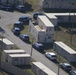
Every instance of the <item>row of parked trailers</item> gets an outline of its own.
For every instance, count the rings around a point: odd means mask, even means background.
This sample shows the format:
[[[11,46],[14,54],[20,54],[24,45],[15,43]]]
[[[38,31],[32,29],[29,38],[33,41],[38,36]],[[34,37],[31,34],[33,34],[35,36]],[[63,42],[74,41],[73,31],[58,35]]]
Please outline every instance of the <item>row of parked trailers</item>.
[[[30,63],[30,55],[25,52],[24,50],[20,49],[15,49],[13,50],[3,50],[2,53],[2,60],[5,60],[3,61],[10,63],[8,64],[17,65],[29,65]]]
[[[25,54],[27,53],[23,50],[21,49],[19,50],[3,50],[2,55],[2,60],[3,60],[9,63],[10,64],[19,66],[17,65],[29,65],[30,63],[30,55],[29,54]],[[33,72],[37,75],[56,75],[56,73],[55,73],[51,70],[45,66],[45,65],[40,62],[32,62],[31,68]]]
[[[60,41],[56,41],[58,42],[54,42],[54,44],[53,49],[59,54],[70,62],[76,62],[76,51],[72,49],[68,46],[62,42]]]
[[[0,38],[0,48],[2,51],[2,55],[1,59],[4,61],[9,63],[13,65],[29,65],[30,63],[30,55],[25,53],[27,52],[23,51],[25,50],[19,49],[15,49],[15,44],[11,42],[11,41],[6,38],[2,38],[1,40]]]
[[[2,45],[2,41],[4,46],[3,47],[5,46],[7,48],[3,48],[2,55],[1,59],[4,61],[9,63],[10,64],[18,66],[19,65],[29,65],[30,63],[30,58],[31,58],[29,54],[28,54],[22,49],[14,49],[14,43],[13,43],[7,39],[6,38],[2,39],[0,41]],[[32,66],[31,64],[32,68],[31,68],[33,72],[37,75],[56,75],[53,71],[48,68],[40,62],[32,62]],[[6,49],[8,50],[3,50]],[[11,48],[12,46],[12,50]]]
[[[43,64],[40,62],[32,62],[32,71],[37,75],[57,75],[57,74],[53,72],[53,71],[48,68]]]

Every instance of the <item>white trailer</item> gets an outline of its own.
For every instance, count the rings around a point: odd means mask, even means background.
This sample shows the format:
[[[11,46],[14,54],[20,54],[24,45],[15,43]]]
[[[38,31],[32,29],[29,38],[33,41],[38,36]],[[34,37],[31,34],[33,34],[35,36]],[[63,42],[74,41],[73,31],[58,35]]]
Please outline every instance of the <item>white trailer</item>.
[[[76,13],[45,13],[45,14],[50,20],[55,26],[57,22],[58,23],[68,23],[69,22],[69,18],[71,23],[75,22],[76,24],[76,16],[75,18]],[[54,19],[53,22],[52,21],[52,19]]]
[[[14,49],[15,48],[15,44],[11,42],[11,41],[6,38],[3,38],[2,43],[3,41],[2,48],[3,50],[7,49],[5,50]]]
[[[47,32],[45,33],[47,34],[54,34],[54,26],[46,16],[42,15],[40,15],[40,17],[39,15],[37,19],[39,27]]]
[[[50,14],[46,13],[45,12],[46,17],[48,17],[48,18],[53,25],[56,26],[57,26],[57,17],[56,16],[51,14],[50,12]],[[48,15],[49,15],[50,16],[48,16]]]
[[[32,71],[37,75],[58,75],[55,73],[44,65],[40,62],[32,62]]]
[[[20,49],[15,49],[13,50],[3,50],[2,53],[2,60],[7,61],[8,61],[8,54],[25,54],[26,52],[24,50]]]
[[[55,34],[50,33],[47,29],[47,31],[44,29],[40,28],[40,26],[38,25],[33,25],[33,24],[30,20],[29,26],[29,30],[31,34],[32,34],[35,39],[36,42],[47,43],[53,43],[54,35]],[[49,28],[49,27],[48,26],[48,28]]]
[[[70,62],[76,62],[76,51],[75,51],[65,44],[63,42],[59,41],[58,42],[54,42],[54,44],[53,48],[56,52],[62,56]]]
[[[8,57],[8,63],[14,65],[29,65],[30,63],[30,55],[28,54],[9,54]]]

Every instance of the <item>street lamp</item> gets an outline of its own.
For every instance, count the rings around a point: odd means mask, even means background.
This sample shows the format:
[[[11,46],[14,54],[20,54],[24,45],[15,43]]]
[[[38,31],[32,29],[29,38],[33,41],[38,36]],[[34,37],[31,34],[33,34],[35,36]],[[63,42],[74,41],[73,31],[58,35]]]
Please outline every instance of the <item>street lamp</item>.
[[[75,14],[74,12],[73,21],[71,28],[71,36],[70,43],[72,44],[73,32],[74,25],[75,19]]]
[[[0,72],[1,70],[1,57],[3,49],[3,33],[5,32],[1,32],[2,36],[1,47],[0,59]]]
[[[31,47],[31,55],[30,53],[31,57],[31,60],[30,60],[32,63],[32,55],[33,49],[32,45],[34,40],[34,38],[32,38]]]
[[[59,75],[60,69],[60,55],[58,53],[58,75]]]

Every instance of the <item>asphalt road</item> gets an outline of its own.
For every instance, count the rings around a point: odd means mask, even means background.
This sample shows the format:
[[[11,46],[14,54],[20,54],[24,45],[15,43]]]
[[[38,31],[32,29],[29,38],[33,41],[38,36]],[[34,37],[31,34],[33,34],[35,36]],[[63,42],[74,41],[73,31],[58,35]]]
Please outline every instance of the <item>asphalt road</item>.
[[[1,17],[0,22],[0,26],[4,31],[4,33],[0,33],[1,34],[6,37],[14,43],[20,48],[24,50],[28,53],[31,54],[31,45],[25,43],[17,37],[14,35],[13,34],[9,28],[8,29],[8,25],[12,24],[17,21],[19,17],[23,15],[27,15],[31,17],[31,15],[29,14],[25,14],[17,12],[9,12],[1,11],[0,9],[0,15]],[[32,51],[32,58],[37,61],[41,62],[46,66],[53,71],[58,75],[58,66],[56,64],[49,60],[43,55],[34,49]],[[59,75],[68,75],[66,72],[61,69],[59,69]]]

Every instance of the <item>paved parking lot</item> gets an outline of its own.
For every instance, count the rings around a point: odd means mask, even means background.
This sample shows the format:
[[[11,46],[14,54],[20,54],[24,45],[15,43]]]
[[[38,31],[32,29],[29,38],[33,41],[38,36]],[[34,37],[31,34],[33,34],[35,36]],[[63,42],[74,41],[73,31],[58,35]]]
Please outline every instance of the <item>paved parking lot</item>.
[[[0,9],[0,15],[1,17],[0,22],[0,26],[4,31],[5,32],[1,34],[6,37],[14,43],[20,48],[25,50],[27,53],[31,54],[31,45],[25,43],[17,37],[14,35],[13,34],[11,31],[10,29],[9,31],[8,25],[12,24],[17,21],[19,17],[23,15],[27,15],[31,17],[31,15],[29,14],[24,14],[17,12],[9,12],[1,11]],[[37,51],[33,49],[32,56],[32,58],[36,60],[36,61],[40,61],[41,62],[45,65],[56,73],[58,73],[58,65],[57,67],[54,63],[47,59],[47,58]],[[61,69],[60,70],[59,75],[69,75]]]

